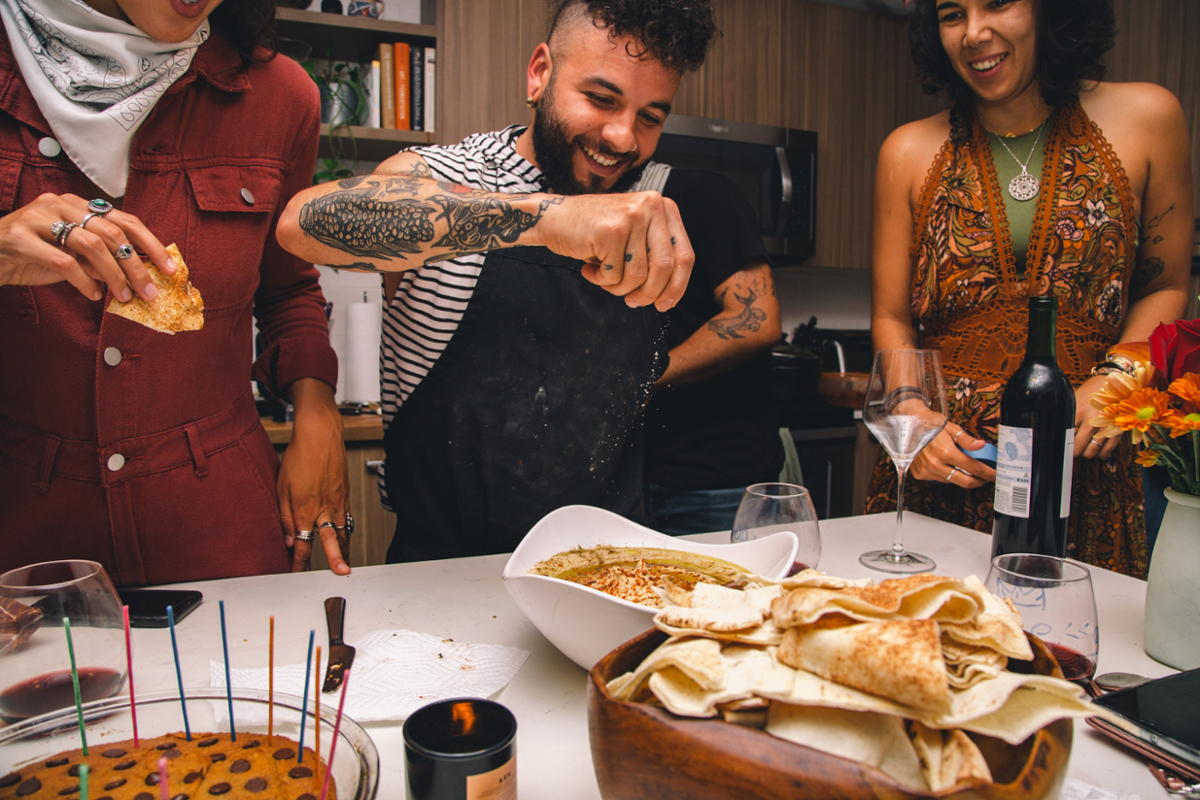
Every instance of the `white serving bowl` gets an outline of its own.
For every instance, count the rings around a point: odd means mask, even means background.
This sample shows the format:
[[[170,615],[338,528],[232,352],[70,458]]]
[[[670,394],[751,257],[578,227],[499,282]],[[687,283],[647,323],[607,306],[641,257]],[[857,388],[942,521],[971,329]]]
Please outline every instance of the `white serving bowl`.
[[[588,506],[567,506],[549,513],[532,528],[509,559],[501,576],[512,599],[544,636],[571,660],[587,670],[613,649],[652,627],[655,608],[639,605],[581,585],[527,572],[539,561],[572,549],[604,546],[666,548],[725,560],[764,577],[783,578],[792,566],[798,547],[798,538],[792,532],[781,532],[756,540],[734,544],[706,544],[661,534],[606,510]]]

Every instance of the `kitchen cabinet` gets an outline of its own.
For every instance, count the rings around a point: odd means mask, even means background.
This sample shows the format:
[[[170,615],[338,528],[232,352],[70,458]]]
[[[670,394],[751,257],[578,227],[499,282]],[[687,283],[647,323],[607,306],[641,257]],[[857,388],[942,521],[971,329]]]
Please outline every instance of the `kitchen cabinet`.
[[[343,417],[349,477],[349,504],[355,519],[355,530],[350,542],[350,551],[347,560],[352,568],[384,564],[387,551],[395,530],[396,516],[382,507],[378,494],[376,467],[384,459],[382,418],[376,415]],[[264,417],[262,423],[281,458],[291,438],[292,423],[278,423]],[[310,569],[317,570],[328,569],[328,562],[321,547],[315,545]]]
[[[425,47],[438,47],[437,26],[399,22],[280,7],[277,11],[276,31],[281,40],[281,52],[296,53],[310,47],[309,58],[368,64],[375,59],[378,44],[404,42]],[[437,111],[433,133],[353,126],[338,128],[342,144],[342,157],[349,161],[382,161],[407,146],[434,142],[441,123],[441,81],[435,81]],[[329,125],[322,124],[320,157],[330,157]]]

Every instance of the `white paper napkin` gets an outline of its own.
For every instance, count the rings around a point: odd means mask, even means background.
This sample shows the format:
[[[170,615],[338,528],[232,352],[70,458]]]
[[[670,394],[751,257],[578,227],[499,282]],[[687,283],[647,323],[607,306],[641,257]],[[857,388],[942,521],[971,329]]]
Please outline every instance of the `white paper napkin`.
[[[1060,796],[1060,800],[1140,800],[1140,796],[1127,794],[1096,787],[1073,778],[1068,777],[1065,781]]]
[[[359,722],[383,720],[403,720],[420,707],[436,701],[457,697],[491,697],[508,684],[529,656],[530,652],[506,646],[460,643],[409,630],[381,630],[369,633],[351,645],[356,648],[344,713]],[[301,663],[275,667],[275,691],[303,697],[306,666]],[[230,669],[233,687],[266,691],[268,687],[268,669]],[[266,724],[267,707],[255,708],[243,704],[235,710],[237,725]],[[210,659],[210,686],[225,688],[224,663]],[[321,706],[335,708],[345,685],[336,692],[321,695]],[[225,704],[212,701],[218,724],[227,724],[228,716]],[[312,679],[310,675],[309,703],[313,701]],[[318,673],[323,677],[326,664],[322,662]],[[288,720],[277,709],[276,719]]]

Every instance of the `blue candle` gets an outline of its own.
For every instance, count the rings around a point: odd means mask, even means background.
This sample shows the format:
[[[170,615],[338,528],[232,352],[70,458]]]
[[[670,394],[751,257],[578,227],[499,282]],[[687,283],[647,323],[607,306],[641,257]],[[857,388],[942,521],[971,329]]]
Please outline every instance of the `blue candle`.
[[[231,741],[236,743],[236,732],[234,722],[230,668],[227,640],[224,600],[220,600],[219,605],[222,641],[225,665],[225,674],[227,690],[227,697],[231,735]]]
[[[175,629],[175,623],[173,611],[173,606],[168,605],[166,609],[167,613],[176,671],[186,736],[186,740],[190,743],[191,737],[183,685],[180,662],[177,645]]]
[[[306,725],[304,717],[307,713],[307,703],[309,684],[309,680],[311,676],[313,651],[315,631],[310,630],[310,635],[308,643],[308,651],[306,659],[306,673],[304,683],[301,724],[298,753],[298,763],[302,763],[304,747],[304,737]]]

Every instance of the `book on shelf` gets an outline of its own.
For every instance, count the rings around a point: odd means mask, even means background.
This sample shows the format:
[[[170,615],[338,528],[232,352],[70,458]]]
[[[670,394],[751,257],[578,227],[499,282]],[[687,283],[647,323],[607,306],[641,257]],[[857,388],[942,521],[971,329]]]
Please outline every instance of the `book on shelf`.
[[[413,131],[424,131],[424,48],[416,45],[410,45],[410,69],[409,73],[410,81],[410,124]]]
[[[424,103],[424,130],[431,133],[435,130],[436,64],[436,48],[430,47],[424,47],[423,89]]]
[[[367,126],[374,128],[381,128],[382,105],[380,96],[381,90],[381,70],[379,60],[371,61],[370,75],[368,88],[369,96],[369,112],[367,122]]]
[[[380,66],[380,88],[378,96],[380,107],[380,117],[381,127],[385,129],[396,129],[396,110],[395,103],[396,95],[395,84],[394,49],[392,44],[381,43],[378,48],[378,58]]]
[[[397,130],[411,130],[410,105],[410,46],[406,43],[398,42],[393,45],[395,77],[395,126]]]

